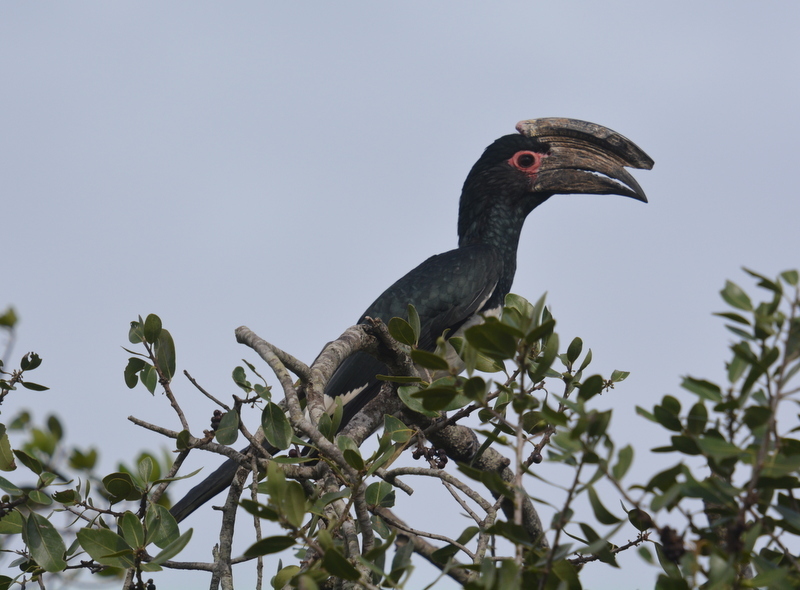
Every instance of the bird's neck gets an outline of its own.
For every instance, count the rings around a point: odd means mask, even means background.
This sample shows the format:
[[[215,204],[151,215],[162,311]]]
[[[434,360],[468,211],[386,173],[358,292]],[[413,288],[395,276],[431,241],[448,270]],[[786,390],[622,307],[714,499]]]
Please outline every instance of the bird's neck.
[[[468,219],[460,218],[459,229],[459,247],[463,247],[475,245],[489,245],[498,250],[503,266],[500,279],[497,286],[492,300],[502,301],[511,288],[516,270],[516,262],[519,240],[523,225],[529,211],[517,210],[507,207],[488,207],[481,211],[477,211]]]

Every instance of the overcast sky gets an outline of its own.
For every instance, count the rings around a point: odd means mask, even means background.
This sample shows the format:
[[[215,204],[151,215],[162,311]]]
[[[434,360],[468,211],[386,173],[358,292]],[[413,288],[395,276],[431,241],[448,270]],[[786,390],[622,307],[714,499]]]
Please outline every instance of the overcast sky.
[[[797,178],[800,89],[800,4],[793,2],[578,2],[229,3],[195,2],[0,2],[0,209],[3,267],[0,308],[13,304],[21,319],[13,359],[32,349],[45,359],[34,379],[51,387],[46,393],[15,392],[2,407],[4,422],[26,407],[41,421],[52,411],[62,418],[70,444],[101,446],[104,469],[167,442],[128,423],[130,414],[179,430],[165,398],[123,385],[128,323],[139,315],[158,313],[176,341],[179,364],[219,397],[237,393],[229,375],[242,357],[256,361],[232,336],[242,323],[306,362],[350,325],[390,283],[431,255],[456,247],[457,200],[465,176],[486,145],[524,119],[554,115],[582,119],[610,127],[633,140],[655,159],[655,169],[634,173],[651,201],[646,205],[619,196],[558,196],[530,215],[521,239],[515,292],[534,300],[546,291],[564,342],[579,334],[593,350],[596,371],[631,370],[631,378],[599,402],[615,409],[612,431],[620,443],[635,443],[638,465],[631,482],[651,472],[649,449],[668,440],[633,412],[636,404],[651,408],[665,393],[678,394],[682,374],[721,379],[729,338],[713,312],[723,309],[717,293],[728,277],[750,288],[741,265],[770,274],[800,266]],[[586,580],[591,588],[650,588],[656,572],[631,556],[624,571],[589,565]],[[206,427],[214,407],[180,377],[174,386],[197,435]],[[185,559],[206,559],[217,516],[209,511],[186,523],[199,529]],[[159,589],[205,586],[207,576],[160,576]],[[203,466],[211,457],[197,452],[187,469]],[[236,579],[243,589],[252,581],[250,568]],[[415,581],[416,588],[434,579],[430,570]]]

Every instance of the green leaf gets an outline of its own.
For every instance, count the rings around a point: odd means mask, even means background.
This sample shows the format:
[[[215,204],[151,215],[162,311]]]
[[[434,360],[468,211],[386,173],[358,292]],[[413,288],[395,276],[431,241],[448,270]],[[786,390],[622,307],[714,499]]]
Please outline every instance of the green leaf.
[[[365,464],[357,445],[355,443],[350,437],[341,435],[337,439],[337,446],[342,452],[345,459],[349,465],[358,471],[363,471],[365,468]]]
[[[268,402],[263,411],[261,421],[265,437],[269,443],[280,450],[284,450],[290,447],[294,432],[290,423],[286,415],[278,405],[272,402]]]
[[[273,588],[282,589],[288,586],[290,582],[300,571],[300,567],[295,565],[292,565],[281,568],[276,574],[273,580]],[[312,586],[308,586],[308,590],[317,590]],[[256,552],[253,556],[263,555],[256,550]],[[252,550],[256,546],[252,546],[248,551]]]
[[[140,315],[137,321],[131,321],[130,326],[128,337],[129,341],[133,344],[138,344],[144,341],[143,326],[143,321]]]
[[[777,283],[768,278],[763,275],[749,269],[745,267],[741,268],[747,273],[753,277],[759,279],[758,286],[772,291],[779,294],[782,294],[782,287]]]
[[[683,388],[695,394],[704,399],[718,403],[722,401],[722,392],[719,386],[711,382],[690,377],[685,377],[681,384]]]
[[[612,382],[617,383],[625,380],[631,373],[628,371],[613,370],[610,379]],[[581,366],[581,371],[583,368]]]
[[[395,494],[393,486],[382,480],[369,484],[365,492],[365,499],[368,505],[379,506],[390,508],[394,506],[395,502]]]
[[[597,556],[600,561],[606,563],[615,567],[619,567],[611,550],[611,545],[607,540],[603,538],[591,527],[585,523],[578,523],[581,529],[588,542],[585,548],[581,549],[581,553],[593,554]]]
[[[410,428],[397,418],[387,414],[384,417],[384,432],[395,442],[405,443],[414,435],[414,429]]]
[[[503,372],[504,368],[503,362],[492,359],[481,353],[474,347],[468,344],[465,338],[454,336],[447,341],[452,346],[464,363],[467,373],[471,375],[475,370],[487,373]]]
[[[351,493],[349,489],[346,488],[339,491],[325,493],[316,500],[312,509],[315,513],[320,513],[325,506],[339,499],[349,498]]]
[[[215,437],[220,444],[229,445],[235,443],[238,438],[239,416],[238,412],[234,408],[222,415],[218,426],[215,432]]]
[[[669,451],[675,450],[684,454],[693,456],[701,454],[701,451],[695,439],[689,436],[677,435],[671,437],[672,447]],[[652,451],[656,452],[655,449]]]
[[[73,505],[79,503],[82,499],[81,495],[76,490],[72,489],[65,490],[59,491],[53,493],[53,498],[55,501],[65,505]]]
[[[581,586],[578,575],[578,568],[571,563],[565,560],[555,561],[553,565],[553,572],[562,583],[559,588],[565,587],[571,590],[580,590]]]
[[[748,366],[748,363],[744,359],[735,354],[728,364],[728,379],[730,383],[734,383],[739,380]]]
[[[258,541],[245,551],[244,556],[250,558],[277,553],[293,546],[296,542],[294,538],[289,536],[270,536],[262,539]]]
[[[144,529],[140,520],[131,511],[126,511],[123,515],[119,522],[123,537],[131,547],[140,548],[145,547],[145,542]]]
[[[499,520],[487,530],[488,533],[498,535],[509,540],[516,545],[521,545],[525,547],[532,547],[532,542],[530,536],[522,526],[505,521]]]
[[[501,361],[512,358],[516,354],[517,346],[517,338],[514,329],[497,321],[492,321],[488,318],[484,323],[470,327],[464,333],[468,342],[480,352],[493,359]]]
[[[34,391],[45,391],[49,389],[49,387],[28,381],[25,381],[20,384],[25,388]]]
[[[727,303],[733,307],[746,311],[752,311],[753,307],[752,303],[748,295],[736,284],[730,281],[726,281],[726,285],[720,292],[720,294]]]
[[[682,432],[682,425],[680,419],[673,413],[669,411],[662,406],[654,406],[653,415],[656,421],[667,429],[673,431],[678,432]]]
[[[713,436],[698,437],[696,442],[705,455],[719,461],[723,460],[729,457],[736,457],[742,455],[744,451],[737,446],[722,439]]]
[[[265,505],[246,499],[242,499],[239,504],[249,513],[259,518],[277,522],[280,520],[280,515],[274,507]]]
[[[360,575],[357,569],[340,553],[334,548],[330,548],[326,550],[322,560],[322,566],[326,569],[329,574],[346,580],[355,581],[360,579]]]
[[[342,422],[344,409],[344,404],[341,396],[336,396],[334,401],[334,405],[333,412],[329,414],[331,418],[331,432],[335,435],[339,430]]]
[[[180,536],[179,528],[176,520],[170,513],[168,509],[158,504],[150,504],[147,509],[145,520],[147,535],[147,543],[155,543],[159,548],[164,549],[171,543]]]
[[[158,383],[158,377],[157,372],[153,366],[146,364],[140,373],[140,377],[141,381],[145,386],[150,393],[154,394],[156,387]]]
[[[143,334],[146,342],[153,344],[157,342],[162,330],[162,321],[156,314],[149,314],[146,318],[144,323]]]
[[[518,329],[523,333],[528,332],[530,328],[538,324],[541,314],[541,307],[537,311],[531,303],[519,295],[508,293],[505,298],[502,316],[502,321]],[[540,300],[543,306],[543,298]]]
[[[479,376],[473,376],[464,383],[463,392],[467,399],[471,400],[482,399],[486,396],[487,385],[483,378]]]
[[[592,351],[593,350],[589,349],[580,366],[577,373],[582,373],[585,368],[591,363],[592,359]],[[624,373],[624,377],[617,380],[622,381],[629,373],[618,371],[615,370],[612,374],[611,379],[612,381],[616,381],[614,376],[619,373],[620,374]]]
[[[415,343],[419,341],[419,337],[421,333],[421,323],[420,318],[416,309],[412,304],[409,304],[407,308],[408,318],[408,322],[413,331]]]
[[[771,416],[771,412],[769,408],[761,406],[748,406],[745,410],[743,418],[744,423],[752,430],[756,429],[766,424]]]
[[[40,461],[34,457],[18,449],[14,449],[13,452],[17,459],[24,465],[29,469],[38,475],[42,473],[43,469],[42,465]]]
[[[570,364],[573,364],[577,360],[581,353],[583,344],[581,339],[579,337],[575,337],[570,344],[567,350],[567,358]]]
[[[738,314],[731,312],[718,312],[711,315],[713,315],[721,317],[749,326],[750,324],[749,320]]]
[[[16,469],[16,464],[14,460],[14,456],[6,430],[4,425],[0,424],[0,471],[10,472]]]
[[[0,317],[0,326],[8,328],[13,328],[17,322],[18,318],[13,307],[8,307],[4,313]]]
[[[30,502],[36,503],[44,506],[48,506],[52,504],[53,500],[49,495],[42,491],[37,489],[38,490],[31,490],[28,494],[28,498]]]
[[[431,352],[420,349],[415,349],[411,351],[411,358],[416,364],[424,368],[439,371],[448,371],[449,367],[448,362],[443,358]]]
[[[700,434],[704,432],[708,417],[708,412],[703,402],[699,400],[690,410],[687,420],[687,430],[693,434]]]
[[[4,478],[0,477],[0,488],[6,492],[14,496],[19,496],[23,494],[22,490],[14,484]]]
[[[129,389],[133,389],[139,381],[139,379],[136,374],[143,369],[147,363],[137,357],[133,356],[128,359],[128,363],[125,368],[125,385],[127,385]]]
[[[387,327],[390,334],[397,342],[410,346],[415,346],[417,342],[414,330],[408,322],[398,317],[393,317],[388,322]]]
[[[0,519],[0,534],[6,535],[19,534],[23,533],[24,528],[26,525],[25,517],[16,509],[12,509],[1,518]]]
[[[601,524],[612,525],[621,522],[621,520],[608,511],[603,505],[593,487],[594,486],[587,486],[587,490],[590,502],[591,505],[596,518]]]
[[[42,361],[38,354],[31,352],[23,356],[20,362],[20,369],[23,371],[30,371],[35,369],[40,366]]]
[[[743,360],[750,364],[758,364],[758,359],[751,349],[747,342],[739,342],[730,347],[732,351]]]
[[[320,432],[327,440],[332,441],[335,435],[335,433],[332,428],[332,424],[330,415],[324,412],[320,417],[317,426]]]
[[[621,480],[627,472],[632,463],[634,453],[633,448],[629,445],[627,445],[621,449],[618,454],[618,460],[612,469],[612,474],[616,480]]]
[[[249,393],[252,389],[251,383],[247,380],[246,375],[245,369],[240,366],[236,366],[232,372],[232,378],[236,385],[246,392]]]
[[[297,528],[301,527],[305,518],[307,507],[306,497],[302,486],[299,482],[293,481],[287,481],[284,494],[279,499],[279,505],[281,510],[290,524]]]
[[[440,411],[447,407],[455,400],[458,393],[454,388],[446,387],[429,387],[412,394],[412,397],[420,398],[425,409],[433,411]],[[468,404],[470,400],[466,400]]]
[[[174,342],[171,335],[168,330],[162,329],[155,344],[155,355],[157,364],[167,380],[171,380],[175,373],[176,369],[176,355]]]
[[[543,379],[547,374],[558,353],[559,339],[557,334],[553,333],[548,339],[542,355],[537,360],[537,364],[535,370],[531,371],[529,375],[533,382],[537,383]]]
[[[555,320],[551,318],[545,321],[526,334],[524,340],[528,344],[532,344],[537,341],[546,338],[552,334],[556,324]]]
[[[654,526],[652,518],[648,513],[641,509],[636,508],[627,513],[628,521],[638,530],[642,532]]]
[[[659,489],[663,492],[666,492],[675,485],[677,481],[677,477],[681,472],[682,468],[682,464],[678,464],[670,468],[660,472],[652,477],[646,487],[646,491],[651,491],[655,489]]]
[[[58,572],[64,570],[67,564],[64,558],[66,547],[62,538],[56,529],[47,518],[35,512],[31,512],[28,516],[23,531],[23,539],[36,563],[47,572]]]
[[[429,417],[437,417],[440,413],[428,409],[424,406],[422,397],[415,395],[422,390],[417,385],[410,385],[408,386],[402,386],[398,387],[398,396],[407,407],[414,411]]]
[[[285,493],[286,485],[286,479],[283,471],[274,461],[270,461],[267,467],[267,479],[266,483],[269,496],[274,499],[275,504],[277,505],[280,497]]]
[[[783,272],[779,275],[789,284],[793,286],[798,286],[798,270],[788,270]]]
[[[150,482],[154,469],[154,464],[153,460],[150,456],[144,455],[139,461],[137,465],[139,476],[143,482]]]
[[[593,375],[586,379],[583,383],[579,385],[579,400],[587,401],[596,395],[602,392],[604,381],[600,375]]]
[[[182,430],[178,435],[176,442],[176,448],[179,450],[185,450],[189,448],[189,443],[191,435],[188,430]]]
[[[115,472],[105,476],[102,480],[105,488],[109,493],[111,497],[110,499],[113,504],[124,500],[133,501],[141,498],[141,493],[136,487],[130,474],[123,472]]]
[[[82,528],[77,533],[77,539],[83,549],[96,561],[101,564],[124,569],[134,567],[133,553],[132,549],[120,535],[108,529],[96,529]]]
[[[193,529],[188,529],[188,530],[166,546],[149,562],[154,565],[160,565],[178,555],[186,546],[192,538]]]

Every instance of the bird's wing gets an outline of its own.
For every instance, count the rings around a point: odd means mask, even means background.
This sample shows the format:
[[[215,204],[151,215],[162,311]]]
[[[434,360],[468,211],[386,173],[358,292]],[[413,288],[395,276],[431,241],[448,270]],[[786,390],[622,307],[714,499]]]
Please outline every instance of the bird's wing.
[[[414,304],[420,319],[419,347],[428,350],[435,348],[437,338],[447,329],[451,336],[467,321],[477,313],[487,309],[487,304],[493,297],[502,269],[501,257],[496,249],[485,245],[475,245],[454,250],[429,258],[392,285],[368,308],[359,321],[367,317],[378,318],[387,323],[392,317],[407,318],[407,305]],[[360,352],[349,356],[333,374],[325,390],[326,397],[344,396],[343,426],[354,416],[379,392],[380,384],[374,377],[378,374],[386,374],[388,370],[385,365],[366,353]]]
[[[379,318],[386,322],[393,317],[407,318],[407,306],[413,303],[420,318],[421,328],[419,347],[430,350],[435,347],[436,340],[447,328],[453,333],[474,315],[495,305],[486,305],[497,298],[496,304],[501,304],[503,295],[494,292],[503,270],[503,262],[498,250],[488,245],[479,244],[453,250],[431,257],[393,284],[370,306],[359,321],[367,317]]]

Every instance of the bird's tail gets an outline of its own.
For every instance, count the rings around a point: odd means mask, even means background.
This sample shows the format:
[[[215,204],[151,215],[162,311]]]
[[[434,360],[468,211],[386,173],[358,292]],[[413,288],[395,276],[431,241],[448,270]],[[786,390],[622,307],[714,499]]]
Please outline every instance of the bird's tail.
[[[238,463],[232,459],[229,459],[224,463],[204,480],[193,488],[179,501],[169,510],[179,523],[205,503],[230,486],[239,467]]]

